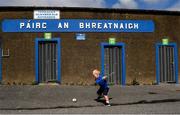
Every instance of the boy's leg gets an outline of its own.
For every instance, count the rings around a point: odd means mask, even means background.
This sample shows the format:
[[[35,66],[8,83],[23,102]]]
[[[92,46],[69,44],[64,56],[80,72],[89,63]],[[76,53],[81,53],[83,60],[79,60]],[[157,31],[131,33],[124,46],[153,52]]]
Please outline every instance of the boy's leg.
[[[97,92],[98,98],[97,99],[103,98],[102,97],[102,95],[103,91],[101,87],[100,87]]]
[[[109,88],[105,88],[107,89],[104,89],[103,94],[106,102],[107,103],[105,104],[110,106],[109,102],[108,91],[109,93]]]
[[[108,95],[104,95],[104,97],[106,101],[107,104],[109,104],[109,99]]]

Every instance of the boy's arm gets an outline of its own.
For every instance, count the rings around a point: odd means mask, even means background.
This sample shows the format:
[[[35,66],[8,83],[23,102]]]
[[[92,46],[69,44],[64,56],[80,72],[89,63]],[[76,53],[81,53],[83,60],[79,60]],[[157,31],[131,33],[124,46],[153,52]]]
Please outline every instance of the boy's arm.
[[[96,82],[96,84],[98,84],[103,80],[101,79],[97,79]]]
[[[107,76],[103,76],[102,79],[97,79],[96,82],[98,85],[101,81],[102,82],[107,79]]]

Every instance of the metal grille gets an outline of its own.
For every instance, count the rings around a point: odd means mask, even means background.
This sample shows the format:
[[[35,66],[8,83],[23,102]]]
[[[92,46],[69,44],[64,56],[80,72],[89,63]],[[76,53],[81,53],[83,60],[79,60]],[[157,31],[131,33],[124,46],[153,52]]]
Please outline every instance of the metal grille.
[[[174,47],[170,46],[160,46],[159,49],[159,61],[160,67],[159,65],[160,69],[159,67],[160,73],[160,82],[175,82],[175,67],[174,60],[175,62],[174,56],[175,58],[174,53]]]
[[[38,46],[39,48],[39,55],[38,53],[39,57],[39,82],[44,82],[57,81],[57,42],[52,42],[48,41],[44,42],[45,41],[41,42],[40,42]]]
[[[108,75],[108,80],[107,78],[108,84],[115,84],[113,85],[121,84],[122,78],[122,61],[121,63],[122,55],[122,49],[121,47],[111,46],[106,46],[105,49],[104,62],[105,60],[104,65],[104,72],[107,77]]]

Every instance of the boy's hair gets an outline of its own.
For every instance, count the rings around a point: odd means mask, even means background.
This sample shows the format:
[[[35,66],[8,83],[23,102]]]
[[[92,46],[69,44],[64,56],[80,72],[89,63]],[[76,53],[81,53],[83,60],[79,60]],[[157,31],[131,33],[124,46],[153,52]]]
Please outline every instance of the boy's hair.
[[[97,69],[94,69],[93,72],[93,74],[98,73],[99,73],[101,72]]]

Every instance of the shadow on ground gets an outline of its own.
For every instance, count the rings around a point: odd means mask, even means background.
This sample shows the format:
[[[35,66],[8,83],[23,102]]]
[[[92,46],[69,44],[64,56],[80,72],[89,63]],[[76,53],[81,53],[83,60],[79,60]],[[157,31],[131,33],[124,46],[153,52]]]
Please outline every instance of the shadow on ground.
[[[176,102],[180,102],[180,99],[165,99],[161,100],[150,100],[152,101],[143,100],[135,102],[129,103],[111,103],[112,106],[116,106],[127,105],[144,104],[150,104],[161,103]],[[81,108],[88,107],[92,107],[103,106],[101,105],[85,105],[83,106],[62,106],[48,107],[31,108],[0,108],[0,110],[32,110],[47,109],[52,109],[67,108]],[[95,98],[95,102],[96,101],[104,104],[105,101],[103,100],[99,100],[97,101]],[[111,97],[110,99],[112,99]]]

